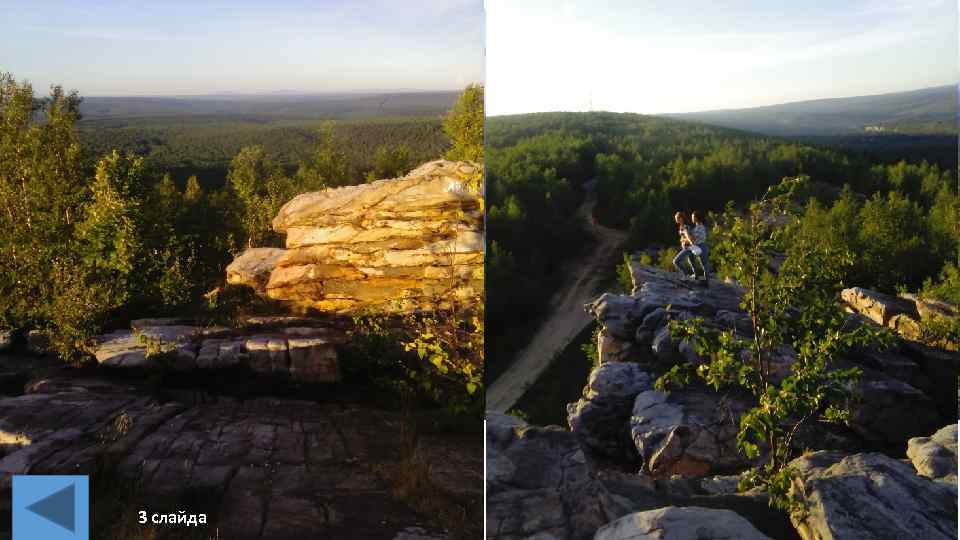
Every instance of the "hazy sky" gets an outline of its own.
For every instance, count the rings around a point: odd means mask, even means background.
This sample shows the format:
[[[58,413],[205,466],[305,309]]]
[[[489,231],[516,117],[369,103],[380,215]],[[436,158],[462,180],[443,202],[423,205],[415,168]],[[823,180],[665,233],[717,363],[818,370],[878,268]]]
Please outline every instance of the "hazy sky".
[[[958,78],[957,0],[730,1],[552,0],[487,0],[487,113],[492,115],[555,110],[582,111],[602,110],[650,113],[679,112],[757,106],[810,99],[874,94],[956,83]]]
[[[471,82],[482,82],[484,77],[482,0],[272,0],[184,0],[144,1],[0,0],[0,69],[32,82],[37,93],[44,93],[52,82],[88,95],[161,95],[229,92],[328,91],[378,89],[459,89]]]

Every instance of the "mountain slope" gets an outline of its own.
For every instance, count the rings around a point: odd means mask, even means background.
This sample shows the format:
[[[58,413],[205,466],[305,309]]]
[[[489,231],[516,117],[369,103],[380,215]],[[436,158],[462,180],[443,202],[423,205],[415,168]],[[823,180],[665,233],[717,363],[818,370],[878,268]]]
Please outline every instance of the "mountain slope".
[[[666,114],[662,116],[775,135],[844,135],[860,133],[957,133],[957,86],[949,85],[910,91],[857,97],[822,99],[743,109],[732,109],[686,113]]]

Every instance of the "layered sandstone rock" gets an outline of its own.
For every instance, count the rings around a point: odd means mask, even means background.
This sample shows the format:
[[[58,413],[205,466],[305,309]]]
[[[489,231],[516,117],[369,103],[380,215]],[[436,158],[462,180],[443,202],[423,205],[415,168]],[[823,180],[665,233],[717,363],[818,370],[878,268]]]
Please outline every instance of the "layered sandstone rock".
[[[161,358],[175,369],[186,371],[196,369],[244,368],[254,373],[285,376],[305,382],[336,382],[341,379],[336,347],[346,342],[346,335],[334,326],[316,326],[317,321],[294,318],[273,317],[269,318],[256,318],[243,327],[230,329],[195,326],[187,321],[173,319],[158,319],[133,321],[133,330],[119,330],[100,337],[94,354],[99,364],[112,368],[151,368]]]
[[[226,267],[226,277],[229,284],[248,285],[260,294],[266,294],[266,286],[273,270],[279,261],[285,254],[286,250],[279,248],[250,248],[245,251]]]
[[[282,207],[272,224],[275,230],[286,235],[286,250],[249,249],[228,267],[229,282],[248,285],[268,297],[298,307],[345,315],[367,311],[398,313],[432,309],[458,299],[467,299],[482,291],[483,223],[480,196],[467,186],[480,171],[473,163],[438,160],[422,165],[404,177],[298,195]]]

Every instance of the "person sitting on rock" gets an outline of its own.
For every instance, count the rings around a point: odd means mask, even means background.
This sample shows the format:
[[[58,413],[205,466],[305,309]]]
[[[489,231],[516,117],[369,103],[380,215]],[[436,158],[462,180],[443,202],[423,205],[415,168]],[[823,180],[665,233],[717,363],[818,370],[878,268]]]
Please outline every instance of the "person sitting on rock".
[[[682,212],[676,212],[674,219],[678,227],[678,232],[680,237],[681,251],[673,258],[673,264],[680,274],[694,279],[696,278],[695,269],[690,259],[693,255],[691,249],[694,245],[693,239],[687,223],[686,213]],[[684,264],[689,267],[690,273],[686,272],[682,265]]]
[[[693,246],[690,247],[692,253],[700,265],[703,275],[704,284],[709,286],[709,262],[708,257],[709,251],[707,241],[707,231],[705,225],[697,211],[693,211],[691,215],[691,219],[694,225],[691,232]]]

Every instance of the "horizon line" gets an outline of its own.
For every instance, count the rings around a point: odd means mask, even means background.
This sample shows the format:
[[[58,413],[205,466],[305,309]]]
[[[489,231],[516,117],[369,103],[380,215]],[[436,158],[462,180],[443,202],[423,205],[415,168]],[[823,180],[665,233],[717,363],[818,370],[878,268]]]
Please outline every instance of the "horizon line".
[[[862,98],[877,97],[899,94],[905,94],[927,90],[955,87],[960,94],[960,81],[949,83],[897,91],[885,91],[877,93],[841,96],[822,97],[760,105],[749,107],[734,107],[714,109],[709,109],[681,112],[670,112],[654,113],[635,111],[617,111],[602,109],[586,111],[580,110],[540,110],[514,113],[488,114],[487,117],[497,117],[544,113],[578,113],[605,112],[619,114],[634,114],[650,116],[663,116],[693,114],[700,114],[714,112],[724,112],[749,110],[823,101]]]

